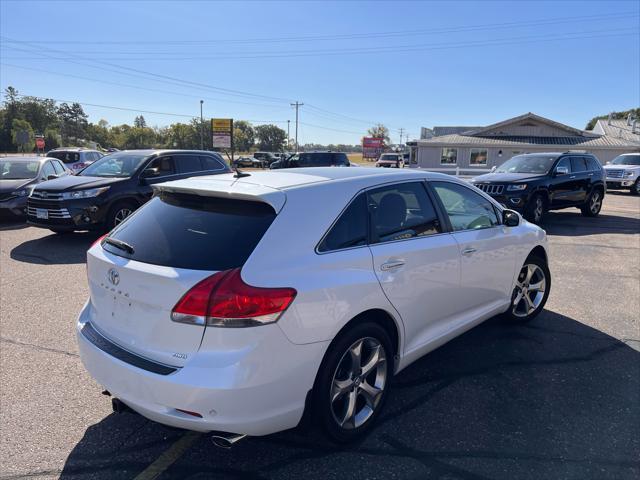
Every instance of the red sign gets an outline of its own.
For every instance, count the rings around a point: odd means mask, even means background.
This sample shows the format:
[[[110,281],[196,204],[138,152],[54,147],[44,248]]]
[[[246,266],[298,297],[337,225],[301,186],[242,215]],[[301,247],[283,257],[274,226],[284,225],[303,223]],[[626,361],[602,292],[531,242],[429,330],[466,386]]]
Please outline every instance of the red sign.
[[[363,141],[363,159],[372,159],[377,160],[380,155],[384,150],[384,138],[374,137],[364,137],[362,141]]]
[[[36,147],[39,149],[44,149],[45,147],[45,142],[44,138],[40,137],[38,137],[35,139]]]

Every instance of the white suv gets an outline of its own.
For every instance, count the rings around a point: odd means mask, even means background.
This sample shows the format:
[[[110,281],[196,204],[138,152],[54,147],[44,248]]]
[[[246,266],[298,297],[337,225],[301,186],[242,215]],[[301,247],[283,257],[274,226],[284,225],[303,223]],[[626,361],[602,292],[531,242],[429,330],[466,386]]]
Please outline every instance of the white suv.
[[[606,174],[607,189],[629,189],[634,195],[640,195],[640,153],[626,153],[618,156],[603,167]]]
[[[157,422],[186,429],[225,432],[235,439],[245,435],[264,435],[297,426],[307,408],[336,442],[353,440],[369,429],[382,408],[391,377],[422,356],[488,318],[503,313],[512,321],[528,321],[541,311],[551,290],[545,232],[468,184],[443,174],[404,170],[309,168],[302,170],[241,173],[187,179],[158,185],[156,196],[88,250],[87,263],[90,297],[78,318],[77,333],[81,358],[88,372],[122,404]]]

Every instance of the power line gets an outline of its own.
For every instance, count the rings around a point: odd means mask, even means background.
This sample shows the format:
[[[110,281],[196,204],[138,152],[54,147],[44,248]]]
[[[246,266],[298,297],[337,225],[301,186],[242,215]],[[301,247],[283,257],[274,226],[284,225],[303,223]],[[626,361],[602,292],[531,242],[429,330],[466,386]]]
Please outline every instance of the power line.
[[[211,44],[250,44],[279,43],[313,41],[327,41],[398,37],[461,32],[468,31],[494,30],[500,28],[520,28],[528,26],[537,26],[581,22],[611,20],[633,16],[637,16],[637,12],[633,11],[605,14],[583,15],[561,17],[553,17],[531,20],[482,24],[460,25],[437,28],[376,32],[295,36],[240,39],[232,39],[176,40],[159,39],[153,40],[88,40],[84,39],[74,40],[59,40],[55,39],[43,40],[21,40],[26,43],[47,44],[117,45],[127,45],[131,44],[140,45],[182,45],[187,46]]]
[[[610,29],[570,32],[553,35],[548,34],[511,37],[474,41],[445,42],[430,44],[419,44],[353,48],[349,49],[319,50],[299,50],[276,52],[262,52],[247,54],[226,54],[218,55],[204,54],[187,56],[178,52],[173,56],[163,57],[159,56],[149,57],[100,57],[100,60],[88,60],[122,69],[171,80],[218,90],[236,91],[209,86],[205,84],[178,79],[165,75],[156,74],[105,62],[114,60],[121,61],[138,61],[159,60],[183,61],[202,60],[288,58],[322,56],[332,56],[378,54],[391,53],[395,54],[437,50],[465,48],[499,46],[549,42],[567,40],[576,40],[639,35],[637,27],[618,28],[612,33]],[[47,56],[53,60],[71,61],[68,56]],[[259,95],[252,95],[258,98],[275,99],[282,101],[281,97],[271,97]],[[26,51],[6,44],[4,48],[19,51]],[[62,54],[68,53],[72,58],[79,58],[78,55],[62,51],[57,51]],[[245,92],[240,93],[224,93],[242,96],[251,95]],[[26,59],[23,57],[4,57],[11,59]],[[28,53],[34,53],[34,50],[27,50]]]

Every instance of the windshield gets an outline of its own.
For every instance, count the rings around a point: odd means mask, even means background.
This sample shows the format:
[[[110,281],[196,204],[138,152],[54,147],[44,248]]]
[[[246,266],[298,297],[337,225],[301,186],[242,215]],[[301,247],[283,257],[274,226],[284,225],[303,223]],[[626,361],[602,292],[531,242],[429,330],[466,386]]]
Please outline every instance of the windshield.
[[[394,154],[383,154],[380,158],[380,160],[388,160],[397,161],[398,159],[398,155]]]
[[[80,176],[109,177],[117,177],[124,178],[132,176],[137,169],[148,156],[129,152],[117,152],[102,158],[93,163],[79,173]]]
[[[35,161],[30,162],[20,161],[0,160],[0,179],[5,180],[28,179],[35,178],[38,172],[39,162]]]
[[[548,173],[557,157],[558,156],[542,155],[519,155],[513,157],[496,169],[496,173],[526,173],[541,174]]]
[[[636,155],[621,155],[615,158],[610,164],[617,165],[629,165],[640,166],[640,154]]]

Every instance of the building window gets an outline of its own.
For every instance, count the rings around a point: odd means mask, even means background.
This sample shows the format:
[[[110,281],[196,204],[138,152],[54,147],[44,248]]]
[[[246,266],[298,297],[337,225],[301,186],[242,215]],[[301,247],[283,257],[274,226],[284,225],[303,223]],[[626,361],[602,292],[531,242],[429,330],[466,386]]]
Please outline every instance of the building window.
[[[441,159],[441,164],[446,165],[453,165],[457,164],[457,148],[442,148]]]
[[[470,166],[487,166],[487,161],[488,153],[486,149],[471,149],[470,154]]]

